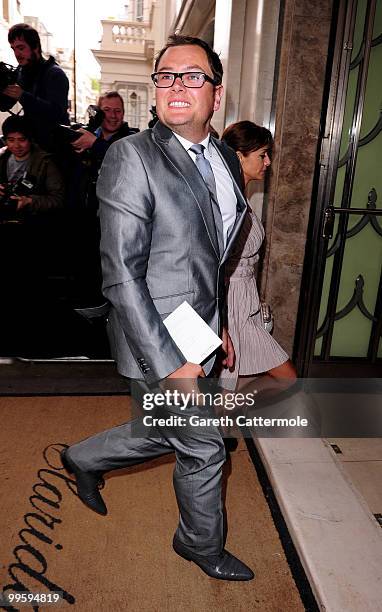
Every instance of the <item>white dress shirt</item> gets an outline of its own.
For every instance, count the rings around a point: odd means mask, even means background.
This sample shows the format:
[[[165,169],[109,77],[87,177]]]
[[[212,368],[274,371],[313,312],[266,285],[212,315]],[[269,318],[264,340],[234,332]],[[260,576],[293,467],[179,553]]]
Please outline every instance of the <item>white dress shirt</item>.
[[[214,175],[216,186],[217,197],[220,210],[222,216],[224,247],[226,246],[228,237],[233,227],[236,217],[236,211],[237,199],[235,194],[232,180],[224,163],[217,150],[210,141],[209,133],[206,138],[199,143],[205,147],[204,153],[205,157],[210,163]],[[173,133],[195,163],[196,158],[196,154],[189,149],[195,144],[174,132]]]

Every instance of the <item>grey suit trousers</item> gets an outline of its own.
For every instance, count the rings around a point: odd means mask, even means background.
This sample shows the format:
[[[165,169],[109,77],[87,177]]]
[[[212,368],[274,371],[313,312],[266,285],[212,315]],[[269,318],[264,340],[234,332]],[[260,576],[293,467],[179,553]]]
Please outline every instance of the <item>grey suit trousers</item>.
[[[146,437],[137,437],[142,431],[142,417],[126,423],[95,435],[70,447],[68,451],[69,456],[81,470],[103,472],[135,465],[171,452],[175,452],[176,463],[173,475],[173,482],[180,514],[179,524],[176,533],[177,538],[192,551],[202,555],[212,555],[220,553],[223,547],[223,515],[221,491],[222,466],[225,460],[225,447],[218,427],[189,426],[169,430],[165,427],[158,427]],[[207,407],[192,407],[183,412],[176,407],[165,408],[166,415],[197,415],[202,418],[210,415]],[[153,516],[155,513],[155,500],[153,500]]]

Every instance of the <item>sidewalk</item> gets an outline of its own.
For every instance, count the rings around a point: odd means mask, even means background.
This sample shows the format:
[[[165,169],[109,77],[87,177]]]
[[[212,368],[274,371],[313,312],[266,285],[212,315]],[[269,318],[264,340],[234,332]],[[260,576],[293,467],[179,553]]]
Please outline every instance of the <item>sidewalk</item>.
[[[364,498],[353,483],[345,464],[340,461],[328,441],[315,438],[295,439],[253,438],[263,462],[294,543],[319,606],[327,612],[382,612],[382,530]],[[378,446],[382,460],[382,443]],[[381,490],[381,481],[375,485]],[[368,490],[374,491],[369,485]]]

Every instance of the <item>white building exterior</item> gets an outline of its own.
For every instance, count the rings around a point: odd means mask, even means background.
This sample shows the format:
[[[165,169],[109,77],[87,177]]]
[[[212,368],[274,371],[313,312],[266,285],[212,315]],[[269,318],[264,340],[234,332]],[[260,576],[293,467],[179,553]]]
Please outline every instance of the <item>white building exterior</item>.
[[[167,0],[131,0],[126,6],[121,18],[102,20],[103,33],[100,49],[94,49],[93,53],[101,67],[101,81],[100,85],[101,93],[111,90],[117,90],[124,99],[126,111],[125,117],[131,126],[145,129],[151,117],[149,112],[154,99],[154,89],[150,76],[153,70],[153,58],[163,45],[167,37],[169,21],[168,14],[169,6]]]
[[[17,0],[3,0],[0,4],[0,61],[14,65],[16,65],[14,54],[10,48],[7,37],[10,24],[20,22],[23,20],[20,12],[20,2]],[[0,113],[0,127],[9,114],[7,113]],[[0,134],[1,132],[1,126],[0,128]]]
[[[39,17],[33,16],[24,16],[21,14],[20,3],[18,0],[3,0],[0,4],[0,60],[15,66],[17,65],[14,55],[9,45],[7,37],[9,28],[16,23],[27,23],[37,30],[40,37],[42,50],[43,54],[46,58],[52,55],[64,70],[69,80],[69,112],[72,119],[74,119],[74,83],[73,52],[73,48],[57,48],[54,37],[54,33],[50,33]],[[76,90],[77,96],[77,121],[86,123],[88,119],[86,112],[87,106],[96,102],[97,94],[92,88],[92,77],[83,70],[77,70],[76,78],[77,82]],[[9,113],[0,113],[0,125],[7,117]],[[16,111],[20,109],[20,105],[15,105],[12,110]]]

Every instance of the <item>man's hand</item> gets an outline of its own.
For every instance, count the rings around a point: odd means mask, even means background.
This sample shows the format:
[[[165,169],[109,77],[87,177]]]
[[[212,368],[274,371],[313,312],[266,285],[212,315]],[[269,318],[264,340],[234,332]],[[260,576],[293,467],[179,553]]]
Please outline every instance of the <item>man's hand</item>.
[[[32,198],[28,196],[19,196],[15,195],[10,197],[11,200],[17,200],[17,209],[18,211],[27,206],[31,204],[32,204]]]
[[[2,184],[0,184],[0,196],[1,198],[4,194],[5,186]]]
[[[77,153],[81,153],[86,150],[92,147],[97,138],[94,134],[82,128],[78,130],[82,135],[71,144]]]
[[[186,362],[185,364],[176,370],[163,380],[160,383],[160,387],[164,390],[168,390],[172,392],[177,391],[186,395],[191,398],[197,398],[198,401],[194,401],[194,405],[203,406],[204,404],[203,398],[197,383],[197,379],[200,377],[206,377],[203,369],[200,365],[189,362]]]
[[[199,377],[205,377],[205,373],[200,365],[189,362],[186,362],[185,364],[176,370],[167,377],[168,378],[194,379],[196,379]]]
[[[222,360],[222,365],[227,368],[231,368],[234,366],[235,358],[235,353],[233,345],[227,329],[224,326],[222,333],[222,349],[227,356]]]
[[[2,93],[16,100],[19,100],[24,91],[19,85],[15,84],[11,85],[9,85],[4,89]]]

